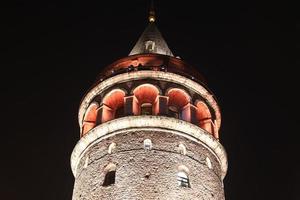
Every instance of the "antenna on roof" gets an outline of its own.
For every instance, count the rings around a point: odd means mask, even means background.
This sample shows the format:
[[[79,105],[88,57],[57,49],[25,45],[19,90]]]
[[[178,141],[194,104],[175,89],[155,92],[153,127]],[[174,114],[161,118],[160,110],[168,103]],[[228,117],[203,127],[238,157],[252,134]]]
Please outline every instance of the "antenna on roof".
[[[150,10],[149,11],[149,15],[148,19],[150,23],[154,23],[156,19],[155,15],[154,4],[154,0],[151,0]]]

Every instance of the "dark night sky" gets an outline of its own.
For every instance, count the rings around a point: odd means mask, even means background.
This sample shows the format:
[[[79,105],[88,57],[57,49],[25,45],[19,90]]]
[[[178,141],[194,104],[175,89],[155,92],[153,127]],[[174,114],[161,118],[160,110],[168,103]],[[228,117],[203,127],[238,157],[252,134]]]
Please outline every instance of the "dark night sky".
[[[98,73],[107,65],[118,59],[127,55],[147,24],[147,0],[118,1],[99,1],[37,1],[11,2],[3,7],[2,39],[1,46],[4,57],[1,61],[1,128],[2,138],[0,148],[2,153],[1,164],[0,192],[2,200],[28,199],[41,200],[71,200],[74,179],[71,172],[69,161],[72,150],[79,138],[77,115],[80,100],[94,81]],[[226,199],[231,200],[300,200],[300,160],[296,110],[300,103],[296,99],[298,91],[296,74],[292,70],[292,56],[295,52],[292,38],[295,34],[289,23],[288,17],[290,13],[283,5],[249,1],[175,1],[165,0],[156,2],[158,19],[157,24],[173,52],[184,60],[193,65],[208,79],[208,85],[218,98],[222,112],[221,142],[227,150],[229,161],[229,168],[225,183]]]

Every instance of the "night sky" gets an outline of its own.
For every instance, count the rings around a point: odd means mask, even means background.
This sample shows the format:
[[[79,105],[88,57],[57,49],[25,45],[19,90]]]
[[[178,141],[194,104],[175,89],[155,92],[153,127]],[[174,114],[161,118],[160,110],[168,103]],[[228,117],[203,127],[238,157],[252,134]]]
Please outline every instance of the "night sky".
[[[147,0],[109,1],[29,1],[13,1],[3,6],[1,29],[1,47],[2,51],[1,68],[1,156],[0,199],[5,200],[27,199],[34,200],[71,200],[74,179],[70,167],[70,156],[74,146],[79,139],[79,128],[77,118],[79,104],[83,96],[93,83],[101,70],[106,66],[119,58],[126,57],[147,25],[147,12],[148,4]],[[290,13],[282,4],[267,4],[251,1],[180,1],[162,0],[156,2],[157,24],[173,53],[194,66],[206,77],[209,87],[217,97],[222,113],[221,141],[228,153],[229,169],[225,181],[225,192],[227,200],[299,200],[300,179],[299,132],[296,128],[299,123],[297,119],[299,103],[296,99],[299,91],[299,77],[292,67],[295,44],[293,37],[297,26],[288,20]]]

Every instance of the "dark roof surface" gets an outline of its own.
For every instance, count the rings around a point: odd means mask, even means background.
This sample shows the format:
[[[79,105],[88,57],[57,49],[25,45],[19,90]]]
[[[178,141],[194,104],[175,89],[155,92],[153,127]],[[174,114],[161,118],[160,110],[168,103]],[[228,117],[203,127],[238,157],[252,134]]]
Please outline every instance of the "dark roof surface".
[[[129,54],[129,55],[133,55],[145,53],[153,53],[166,55],[171,56],[173,56],[173,54],[169,48],[166,42],[162,36],[162,35],[155,24],[156,23],[150,23],[146,28],[138,40],[134,47]],[[146,45],[147,41],[151,41],[154,42],[154,50],[150,52],[146,49]]]

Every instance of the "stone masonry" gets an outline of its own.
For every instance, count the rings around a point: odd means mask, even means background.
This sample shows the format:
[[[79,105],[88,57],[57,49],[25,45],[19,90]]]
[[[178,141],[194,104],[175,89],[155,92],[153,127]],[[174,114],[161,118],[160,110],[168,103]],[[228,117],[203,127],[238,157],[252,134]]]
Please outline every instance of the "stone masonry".
[[[131,131],[108,138],[92,146],[82,157],[75,183],[73,200],[97,200],[102,199],[113,200],[148,200],[152,199],[171,200],[189,200],[193,199],[206,200],[220,200],[224,199],[223,188],[219,163],[215,157],[207,148],[177,135],[161,132],[150,131]],[[116,179],[115,184],[107,187],[102,186],[104,179],[104,169],[110,163],[116,164]],[[182,187],[178,186],[176,175],[180,165],[186,166],[189,170],[190,188]],[[153,144],[152,150],[145,150],[143,144],[144,139],[150,139]],[[178,144],[184,144],[187,149],[186,155],[181,154],[178,149]],[[113,141],[116,145],[115,150],[109,155],[108,148]],[[207,157],[212,161],[212,170],[207,166],[206,161]],[[84,166],[87,159],[88,165]]]

